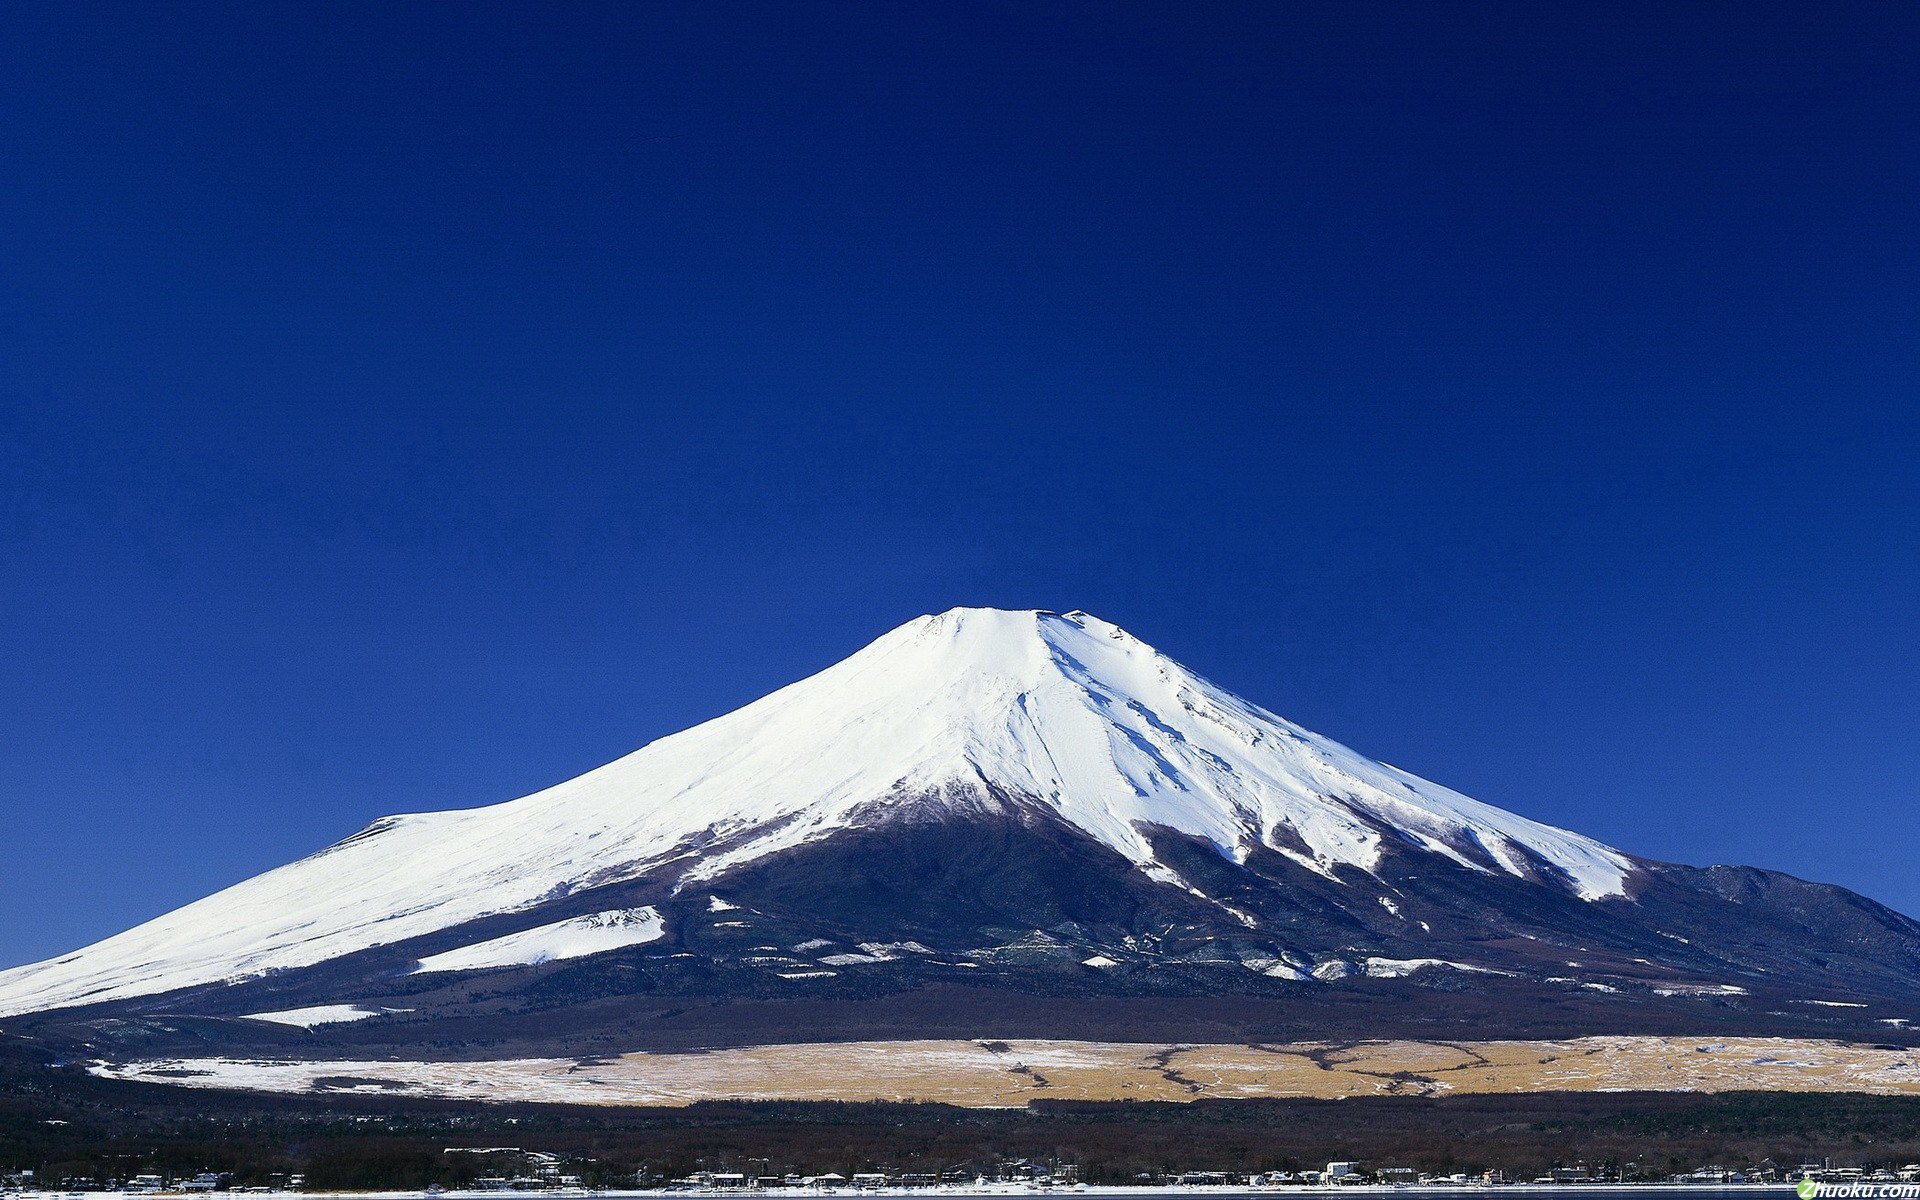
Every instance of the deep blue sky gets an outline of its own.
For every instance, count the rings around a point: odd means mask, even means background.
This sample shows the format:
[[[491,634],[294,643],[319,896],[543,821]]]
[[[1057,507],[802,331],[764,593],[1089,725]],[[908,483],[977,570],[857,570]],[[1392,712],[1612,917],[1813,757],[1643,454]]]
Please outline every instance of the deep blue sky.
[[[959,604],[1090,609],[1294,720],[1474,795],[1656,857],[1781,867],[1920,912],[1920,712],[1920,421],[1920,7],[1889,4],[1088,5],[711,4],[19,5],[10,10],[0,106],[0,965],[62,952],[341,837],[381,813],[494,802],[545,786],[821,668],[910,616]]]

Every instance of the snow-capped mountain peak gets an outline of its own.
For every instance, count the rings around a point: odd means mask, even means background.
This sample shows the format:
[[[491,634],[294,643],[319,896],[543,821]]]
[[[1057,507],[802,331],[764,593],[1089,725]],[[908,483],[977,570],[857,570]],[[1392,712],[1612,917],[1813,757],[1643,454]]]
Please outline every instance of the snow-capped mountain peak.
[[[1441,855],[1474,871],[1522,876],[1590,900],[1624,895],[1635,861],[1596,841],[1511,814],[1369,759],[1231,695],[1111,624],[1083,613],[957,609],[909,621],[838,664],[731,713],[655,742],[619,760],[534,795],[489,807],[386,818],[344,842],[64,958],[0,973],[0,1014],[118,999],[313,963],[451,927],[694,860],[683,881],[711,880],[766,856],[897,815],[1016,806],[1051,812],[1168,885],[1187,886],[1156,856],[1152,834],[1167,829],[1204,839],[1236,862],[1263,847],[1335,880],[1375,870],[1391,843]]]
[[[1627,857],[1587,838],[1526,820],[1366,758],[1227,693],[1108,622],[1082,613],[957,609],[908,623],[826,672],[648,750],[689,750],[703,762],[723,747],[760,750],[730,759],[735,794],[767,797],[762,780],[809,778],[798,806],[734,814],[743,826],[781,818],[787,825],[705,864],[704,875],[855,818],[852,811],[888,797],[919,804],[990,788],[1051,806],[1072,823],[1142,865],[1154,862],[1146,828],[1159,826],[1205,838],[1235,860],[1264,845],[1326,874],[1343,865],[1371,870],[1392,835],[1480,870],[1559,874],[1584,898],[1620,895],[1633,865]],[[794,750],[819,764],[782,760]]]

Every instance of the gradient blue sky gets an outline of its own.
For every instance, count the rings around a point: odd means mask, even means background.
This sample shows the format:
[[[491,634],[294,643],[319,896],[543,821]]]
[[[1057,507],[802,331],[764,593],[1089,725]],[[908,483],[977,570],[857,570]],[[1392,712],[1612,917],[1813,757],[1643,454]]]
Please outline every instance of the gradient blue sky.
[[[383,813],[495,802],[545,786],[828,665],[906,618],[959,604],[1089,609],[1308,727],[1482,798],[1663,859],[1752,862],[1846,885],[1918,913],[1920,395],[1920,7],[1890,4],[1073,5],[721,4],[25,5],[12,9],[0,99],[0,964],[60,953],[321,846]]]

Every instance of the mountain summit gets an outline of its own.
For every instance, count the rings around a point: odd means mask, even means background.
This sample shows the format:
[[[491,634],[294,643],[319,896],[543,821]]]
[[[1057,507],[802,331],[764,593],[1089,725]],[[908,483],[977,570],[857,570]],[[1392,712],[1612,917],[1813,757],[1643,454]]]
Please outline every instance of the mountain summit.
[[[470,1017],[476,994],[491,996],[489,1014],[551,1014],[616,997],[912,994],[959,984],[1033,994],[1281,996],[1386,980],[1637,1002],[1749,996],[1756,989],[1834,988],[1828,970],[1847,964],[1853,988],[1897,996],[1920,980],[1920,925],[1851,894],[1760,871],[1658,864],[1466,797],[1313,734],[1206,681],[1114,625],[1083,613],[957,609],[912,620],[819,674],[553,788],[492,807],[388,817],[327,849],[65,957],[0,973],[0,1012],[196,1016],[254,1028],[289,1012],[348,1014],[356,1027]]]

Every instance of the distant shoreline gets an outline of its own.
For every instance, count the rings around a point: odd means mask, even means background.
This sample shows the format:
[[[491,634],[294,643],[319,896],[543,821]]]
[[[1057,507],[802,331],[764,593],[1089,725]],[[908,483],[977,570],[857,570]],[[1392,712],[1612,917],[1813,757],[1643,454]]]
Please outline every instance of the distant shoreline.
[[[1221,1197],[1344,1194],[1370,1195],[1407,1194],[1457,1196],[1513,1191],[1534,1195],[1564,1195],[1606,1193],[1682,1192],[1699,1195],[1744,1195],[1793,1192],[1794,1183],[1698,1184],[1648,1182],[1569,1184],[1524,1183],[1488,1184],[1432,1184],[1276,1185],[1256,1188],[1245,1185],[1078,1185],[1067,1187],[1038,1187],[1004,1184],[863,1188],[781,1188],[773,1194],[796,1197],[911,1196],[1025,1196],[1048,1195],[1155,1196],[1202,1195]],[[448,1190],[432,1194],[438,1200],[493,1200],[504,1195],[538,1195],[605,1198],[735,1195],[767,1195],[768,1190],[692,1188],[652,1189],[552,1190],[541,1192],[504,1192],[497,1190]],[[353,1196],[368,1200],[417,1200],[430,1194],[417,1189],[377,1191],[315,1191],[258,1193],[286,1200],[303,1200],[310,1197]],[[66,1197],[184,1196],[191,1193],[168,1191],[148,1193],[45,1191],[6,1192],[9,1200],[54,1200]],[[224,1192],[207,1195],[240,1195],[248,1193]]]

